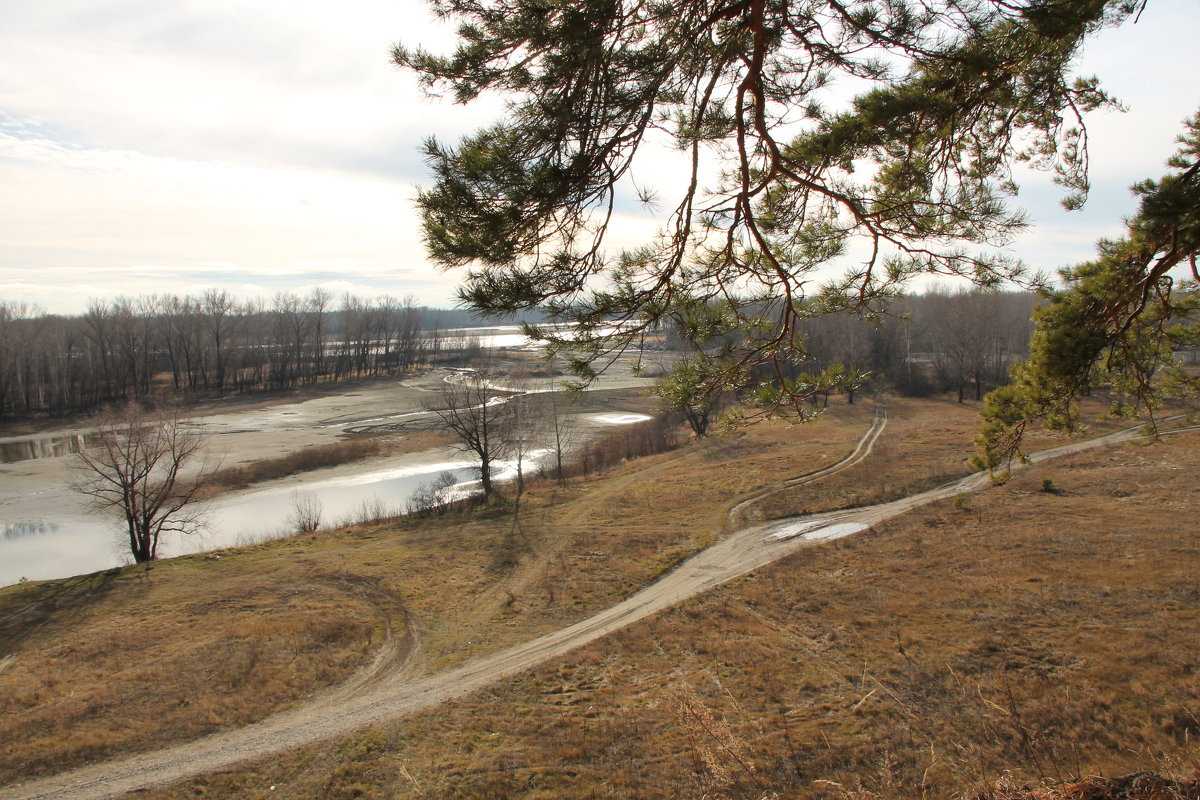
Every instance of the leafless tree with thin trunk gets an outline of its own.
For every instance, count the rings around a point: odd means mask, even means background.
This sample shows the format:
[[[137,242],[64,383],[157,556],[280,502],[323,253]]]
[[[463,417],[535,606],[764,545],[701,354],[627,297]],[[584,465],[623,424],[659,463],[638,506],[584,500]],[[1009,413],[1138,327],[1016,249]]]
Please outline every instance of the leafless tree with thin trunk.
[[[203,507],[197,502],[200,491],[210,480],[218,465],[207,462],[202,451],[203,437],[189,427],[176,409],[148,413],[136,402],[102,412],[96,419],[95,447],[79,452],[78,457],[88,476],[74,486],[76,490],[90,498],[93,510],[116,513],[125,522],[131,554],[137,563],[155,560],[163,533],[192,534],[202,527]]]
[[[491,472],[494,463],[508,456],[511,450],[511,424],[513,409],[505,395],[492,389],[490,385],[493,375],[486,370],[473,373],[456,375],[443,382],[440,397],[441,407],[433,409],[451,431],[457,435],[461,448],[474,454],[479,462],[480,477],[485,499],[494,493]]]
[[[572,450],[579,445],[582,439],[582,431],[566,408],[570,401],[563,391],[550,391],[536,395],[536,417],[542,430],[542,437],[550,449],[554,464],[555,479],[561,482],[565,479],[565,459]]]

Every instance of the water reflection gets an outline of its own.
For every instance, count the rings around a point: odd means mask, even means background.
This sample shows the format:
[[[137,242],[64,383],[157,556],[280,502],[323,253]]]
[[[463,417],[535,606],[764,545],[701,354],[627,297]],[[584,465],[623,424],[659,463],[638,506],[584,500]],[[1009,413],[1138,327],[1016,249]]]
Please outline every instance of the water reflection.
[[[61,527],[57,524],[44,520],[26,522],[6,523],[0,526],[0,538],[10,540],[53,533]]]
[[[92,437],[81,433],[5,440],[0,442],[0,463],[12,463],[26,460],[61,457],[72,454],[94,443]]]
[[[645,421],[652,419],[650,415],[635,413],[627,413],[621,414],[614,413],[610,414],[595,415],[593,419],[604,424],[621,425],[625,425]]]
[[[16,583],[22,579],[39,580],[59,578],[97,571],[129,563],[128,546],[122,547],[122,541],[115,523],[107,519],[82,517],[70,518],[3,524],[2,529],[18,531],[17,535],[0,537],[0,586]]]
[[[295,513],[297,491],[315,500],[320,511],[322,527],[346,524],[367,519],[402,514],[414,491],[436,480],[442,472],[451,472],[457,485],[465,485],[477,478],[478,472],[464,462],[376,471],[350,477],[307,482],[301,486],[283,486],[249,493],[214,504],[209,515],[209,531],[221,531],[221,535],[207,534],[200,537],[218,542],[209,548],[252,542],[289,532],[289,518]]]

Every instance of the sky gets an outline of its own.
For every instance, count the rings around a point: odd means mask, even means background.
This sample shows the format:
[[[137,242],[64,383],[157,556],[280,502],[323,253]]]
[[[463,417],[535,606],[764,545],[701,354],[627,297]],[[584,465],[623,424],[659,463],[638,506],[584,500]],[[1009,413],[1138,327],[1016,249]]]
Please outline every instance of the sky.
[[[0,301],[32,303],[53,313],[78,313],[90,300],[158,293],[195,294],[213,286],[246,298],[322,288],[340,294],[410,296],[425,305],[451,305],[457,275],[433,270],[424,255],[413,203],[416,187],[430,180],[418,146],[429,134],[450,142],[498,117],[504,106],[496,97],[465,107],[424,97],[413,76],[390,64],[390,50],[397,41],[445,51],[453,41],[451,29],[431,18],[423,0],[40,0],[0,0]],[[1012,250],[1035,267],[1050,270],[1090,258],[1097,236],[1119,234],[1121,219],[1135,211],[1128,185],[1161,173],[1182,119],[1200,108],[1200,55],[1193,38],[1200,25],[1200,0],[1150,0],[1138,23],[1103,33],[1084,52],[1079,71],[1095,75],[1130,108],[1127,113],[1101,112],[1090,117],[1093,191],[1085,212],[1068,214],[1057,207],[1062,193],[1043,175],[1024,176],[1019,200],[1034,224]],[[655,220],[630,212],[617,224],[618,240],[634,242],[655,229]]]

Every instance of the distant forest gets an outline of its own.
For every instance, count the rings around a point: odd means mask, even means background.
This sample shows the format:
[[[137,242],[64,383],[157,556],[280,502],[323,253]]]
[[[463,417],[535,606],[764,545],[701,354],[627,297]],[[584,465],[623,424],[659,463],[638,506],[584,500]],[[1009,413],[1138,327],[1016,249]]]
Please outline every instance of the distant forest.
[[[478,354],[478,340],[454,330],[499,324],[468,311],[419,307],[410,299],[344,297],[335,305],[333,295],[320,289],[305,295],[279,294],[269,303],[239,301],[227,292],[212,289],[197,296],[157,295],[92,302],[81,316],[51,315],[25,304],[0,302],[0,417],[38,413],[57,415],[85,412],[109,403],[167,393],[202,396],[281,390],[354,378],[395,375],[442,360]],[[953,390],[961,400],[1005,381],[1009,363],[1027,354],[1035,294],[939,290],[898,299],[881,319],[869,323],[849,313],[810,318],[804,326],[809,357],[801,368],[818,370],[835,362],[870,374],[868,386],[886,386],[911,395]],[[664,331],[664,347],[671,348],[676,338]],[[522,321],[544,321],[533,313]]]
[[[33,413],[65,414],[83,412],[111,403],[165,393],[207,396],[260,391],[276,391],[352,378],[400,374],[450,353],[478,347],[479,343],[452,330],[498,324],[466,310],[421,308],[410,299],[344,297],[336,308],[331,294],[319,289],[306,295],[278,294],[271,303],[241,302],[225,291],[209,290],[198,296],[157,295],[92,302],[81,316],[51,315],[25,304],[0,302],[0,417]],[[531,322],[543,321],[536,313],[522,318]]]
[[[887,313],[871,324],[848,312],[806,319],[802,324],[810,361],[802,366],[815,372],[837,363],[868,376],[863,388],[894,390],[914,397],[953,391],[960,402],[968,398],[981,400],[984,392],[1008,382],[1009,365],[1028,356],[1033,310],[1042,300],[1033,292],[948,291],[939,288],[922,294],[906,296],[893,302]]]

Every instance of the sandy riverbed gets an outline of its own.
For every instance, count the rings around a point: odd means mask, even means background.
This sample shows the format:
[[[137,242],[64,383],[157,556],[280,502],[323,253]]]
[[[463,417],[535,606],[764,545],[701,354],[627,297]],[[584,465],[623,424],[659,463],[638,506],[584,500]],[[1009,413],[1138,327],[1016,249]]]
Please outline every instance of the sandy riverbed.
[[[446,370],[435,370],[420,376],[369,383],[338,392],[314,392],[260,400],[233,399],[199,408],[189,421],[207,436],[206,450],[225,467],[281,456],[307,447],[333,442],[352,434],[380,435],[389,443],[387,455],[262,483],[241,492],[221,498],[221,502],[244,501],[247,495],[274,493],[281,496],[315,482],[352,481],[363,475],[419,471],[422,467],[464,462],[467,458],[440,431],[440,421],[428,408],[435,405]],[[70,484],[81,477],[74,455],[0,464],[0,534],[0,549],[6,550],[12,576],[0,575],[0,586],[36,570],[18,562],[46,549],[52,533],[60,539],[54,557],[62,566],[52,572],[65,575],[87,570],[73,565],[77,556],[81,565],[89,563],[80,551],[85,534],[72,544],[63,529],[87,527],[92,538],[100,521],[87,510],[84,498],[70,489]],[[611,370],[569,410],[580,427],[594,431],[629,421],[628,413],[646,410],[653,404],[639,392],[653,384],[652,379],[633,377],[623,370]],[[113,564],[123,558],[121,543],[115,536],[102,546]],[[69,433],[77,429],[42,430],[39,436]],[[279,527],[286,522],[281,513]]]

